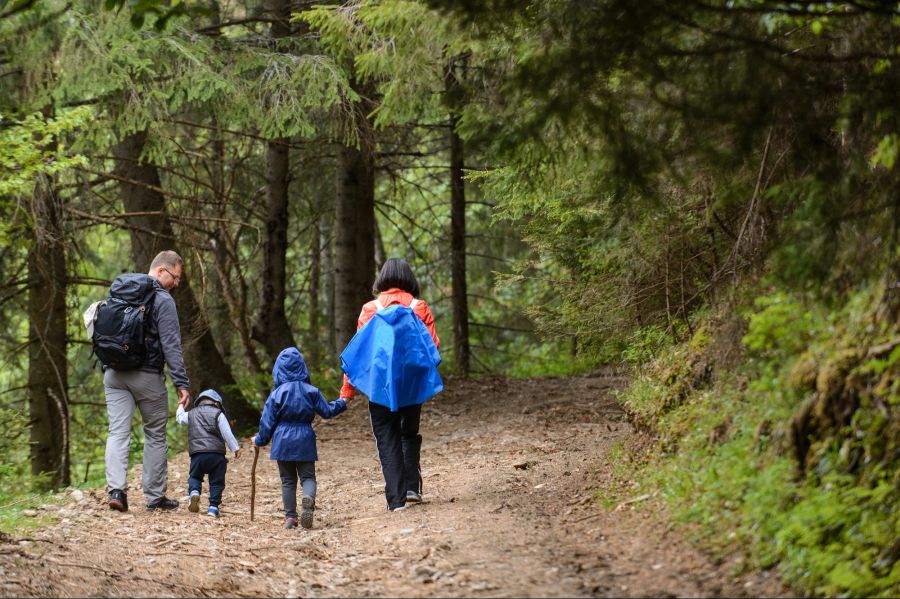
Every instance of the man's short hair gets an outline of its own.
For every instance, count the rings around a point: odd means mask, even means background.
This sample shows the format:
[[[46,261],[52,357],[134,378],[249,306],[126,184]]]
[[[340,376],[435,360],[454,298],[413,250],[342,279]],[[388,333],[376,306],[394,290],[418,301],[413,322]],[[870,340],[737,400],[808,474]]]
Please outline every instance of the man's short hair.
[[[149,270],[152,271],[161,266],[168,268],[174,268],[179,265],[183,268],[184,261],[178,253],[172,250],[164,250],[157,254],[151,263]]]

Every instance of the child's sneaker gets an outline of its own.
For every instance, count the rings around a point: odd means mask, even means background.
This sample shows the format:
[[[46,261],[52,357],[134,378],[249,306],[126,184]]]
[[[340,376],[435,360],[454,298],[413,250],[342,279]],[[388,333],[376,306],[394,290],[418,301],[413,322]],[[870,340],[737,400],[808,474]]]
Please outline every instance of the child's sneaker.
[[[199,512],[200,493],[195,490],[190,492],[190,502],[188,507],[189,511],[195,513]]]
[[[207,511],[207,515],[212,517],[219,518],[220,512],[219,513],[219,508],[215,506],[209,506],[208,510]]]
[[[300,523],[303,528],[308,529],[312,528],[313,522],[313,514],[315,507],[315,499],[310,496],[302,496],[301,500],[302,510],[300,517]]]
[[[291,517],[286,517],[283,526],[284,529],[291,529],[296,528],[298,523],[297,518]]]

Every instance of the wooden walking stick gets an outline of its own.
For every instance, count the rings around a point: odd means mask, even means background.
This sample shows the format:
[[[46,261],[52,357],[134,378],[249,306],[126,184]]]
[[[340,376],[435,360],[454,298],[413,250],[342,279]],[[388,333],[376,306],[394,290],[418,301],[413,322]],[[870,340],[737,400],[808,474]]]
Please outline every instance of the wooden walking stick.
[[[251,498],[250,515],[251,523],[254,519],[255,511],[256,478],[256,470],[259,453],[259,447],[254,444],[254,458],[251,471]]]

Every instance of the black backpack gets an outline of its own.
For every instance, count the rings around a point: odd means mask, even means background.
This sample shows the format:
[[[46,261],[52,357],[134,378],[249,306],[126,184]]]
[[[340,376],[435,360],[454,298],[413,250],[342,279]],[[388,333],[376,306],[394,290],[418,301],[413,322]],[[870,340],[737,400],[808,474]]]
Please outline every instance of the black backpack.
[[[155,279],[146,274],[132,273],[119,276],[113,282],[109,291],[109,297],[98,305],[94,317],[92,338],[93,352],[104,366],[117,370],[136,370],[144,364],[147,356],[147,334],[156,292],[154,284]]]

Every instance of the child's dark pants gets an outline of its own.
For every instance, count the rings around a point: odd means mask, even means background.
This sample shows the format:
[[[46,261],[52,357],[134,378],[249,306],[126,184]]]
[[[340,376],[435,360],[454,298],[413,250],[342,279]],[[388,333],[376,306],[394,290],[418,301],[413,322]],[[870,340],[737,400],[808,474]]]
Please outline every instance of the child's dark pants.
[[[420,454],[422,438],[419,434],[419,425],[422,405],[407,406],[394,413],[388,408],[369,401],[369,412],[385,483],[385,494],[388,506],[391,510],[405,505],[407,491],[422,492],[422,482],[420,470]]]
[[[283,505],[286,517],[297,518],[297,499],[296,494],[298,477],[301,483],[302,493],[306,496],[315,497],[317,487],[314,461],[287,461],[277,460],[280,475]]]
[[[227,460],[223,454],[211,452],[200,452],[191,456],[188,484],[189,492],[195,490],[202,493],[202,484],[204,475],[208,475],[209,493],[209,505],[216,507],[220,505],[223,491],[225,486],[225,478],[227,467]]]

